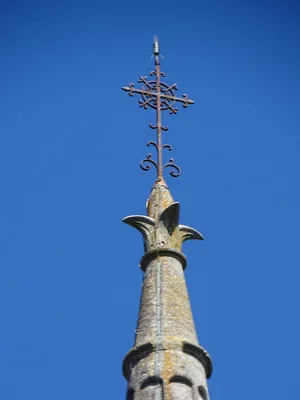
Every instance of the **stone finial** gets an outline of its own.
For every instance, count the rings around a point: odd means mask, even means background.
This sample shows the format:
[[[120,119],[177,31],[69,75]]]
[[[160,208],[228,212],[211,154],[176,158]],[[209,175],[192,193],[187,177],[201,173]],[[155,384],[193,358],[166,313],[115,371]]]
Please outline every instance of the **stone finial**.
[[[122,221],[136,228],[142,233],[144,241],[145,252],[156,249],[167,248],[181,251],[182,247],[182,243],[186,240],[193,239],[203,240],[202,234],[193,228],[179,224],[180,204],[174,201],[165,181],[161,180],[156,182],[151,191],[149,199],[147,203],[147,208],[148,216],[138,215],[127,216]]]

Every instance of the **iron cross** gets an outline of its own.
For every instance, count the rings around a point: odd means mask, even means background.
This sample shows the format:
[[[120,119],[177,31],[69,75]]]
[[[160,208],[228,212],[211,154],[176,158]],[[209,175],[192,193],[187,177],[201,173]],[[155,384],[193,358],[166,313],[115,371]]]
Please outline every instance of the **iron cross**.
[[[157,179],[160,180],[163,176],[164,169],[168,167],[174,167],[170,172],[170,176],[177,177],[180,175],[180,169],[175,163],[172,157],[167,164],[163,165],[162,151],[166,147],[170,152],[172,149],[171,145],[166,144],[162,145],[162,131],[167,131],[168,127],[162,125],[161,118],[161,111],[169,110],[170,114],[177,114],[178,108],[175,107],[176,103],[182,103],[184,108],[194,103],[185,93],[180,97],[175,96],[175,91],[178,90],[176,83],[170,86],[163,82],[161,82],[161,77],[167,76],[160,70],[159,49],[159,45],[158,38],[155,36],[153,46],[153,53],[155,61],[155,70],[150,72],[150,76],[155,76],[155,80],[148,81],[146,76],[140,77],[139,82],[143,84],[142,88],[140,89],[135,88],[133,83],[130,83],[129,86],[122,87],[122,90],[126,91],[131,97],[135,94],[140,95],[142,99],[139,101],[140,107],[146,109],[150,107],[156,110],[156,125],[150,124],[150,129],[156,129],[157,133],[157,143],[149,141],[147,145],[150,146],[154,146],[157,151],[157,162],[152,159],[152,155],[148,154],[146,158],[142,160],[140,165],[142,169],[148,171],[150,168],[150,164],[155,165],[157,172]]]

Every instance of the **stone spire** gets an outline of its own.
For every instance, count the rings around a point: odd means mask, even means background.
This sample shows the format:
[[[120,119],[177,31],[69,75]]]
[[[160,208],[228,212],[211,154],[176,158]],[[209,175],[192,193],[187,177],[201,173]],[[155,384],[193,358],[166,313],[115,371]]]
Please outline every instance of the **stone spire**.
[[[167,164],[162,163],[162,152],[164,148],[171,150],[171,145],[162,145],[162,131],[167,130],[161,123],[161,111],[169,110],[171,114],[176,114],[178,110],[173,104],[180,102],[186,107],[194,102],[185,95],[181,98],[175,96],[176,85],[169,86],[160,81],[160,77],[166,75],[160,71],[158,38],[154,38],[154,46],[155,70],[149,74],[156,77],[155,81],[147,81],[146,76],[139,79],[144,85],[142,89],[135,89],[133,84],[123,88],[131,96],[136,93],[141,94],[140,106],[144,108],[150,107],[156,109],[156,124],[149,126],[157,131],[157,142],[148,142],[148,146],[153,145],[157,151],[157,161],[154,161],[150,153],[141,163],[142,169],[149,170],[151,165],[155,165],[157,172],[157,179],[151,191],[147,204],[147,215],[134,215],[123,218],[124,222],[140,231],[143,237],[145,252],[139,264],[144,273],[142,292],[134,346],[125,357],[123,364],[123,373],[128,382],[127,400],[209,400],[206,380],[211,376],[212,364],[207,352],[199,345],[193,319],[184,274],[187,259],[182,252],[182,243],[189,239],[203,240],[203,236],[197,230],[179,223],[180,205],[175,202],[163,177],[164,168],[173,167],[170,173],[173,177],[179,176],[180,169],[171,158]]]

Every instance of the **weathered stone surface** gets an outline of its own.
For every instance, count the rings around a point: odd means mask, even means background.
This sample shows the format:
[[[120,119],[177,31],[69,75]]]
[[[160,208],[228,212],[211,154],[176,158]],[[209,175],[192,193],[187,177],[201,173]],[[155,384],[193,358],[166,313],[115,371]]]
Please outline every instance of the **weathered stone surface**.
[[[179,225],[179,204],[175,203],[164,181],[158,181],[154,186],[151,192],[148,203],[148,216],[133,216],[125,218],[124,222],[135,227],[143,234],[146,252],[141,261],[141,267],[144,272],[143,286],[134,347],[125,357],[123,365],[123,372],[128,382],[128,399],[135,400],[207,400],[208,396],[206,380],[211,375],[211,362],[209,356],[199,345],[193,320],[184,274],[184,269],[186,262],[185,256],[181,253],[182,241],[189,239],[203,239],[202,235],[194,229]]]

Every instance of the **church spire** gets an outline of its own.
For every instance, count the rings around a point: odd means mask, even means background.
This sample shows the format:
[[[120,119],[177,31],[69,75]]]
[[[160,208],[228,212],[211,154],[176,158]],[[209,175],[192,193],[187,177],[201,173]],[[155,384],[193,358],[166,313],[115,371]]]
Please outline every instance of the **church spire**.
[[[145,109],[152,108],[156,110],[156,124],[150,124],[150,128],[156,130],[158,140],[148,142],[148,146],[153,146],[158,154],[155,161],[150,153],[141,163],[141,168],[147,172],[154,165],[157,173],[156,181],[151,191],[147,204],[147,215],[131,215],[122,220],[142,233],[145,252],[139,264],[144,274],[142,292],[134,346],[126,356],[123,363],[123,373],[128,382],[127,400],[209,400],[206,379],[210,377],[212,368],[211,360],[207,353],[199,344],[193,320],[184,274],[187,261],[182,251],[182,243],[189,239],[203,240],[202,234],[193,228],[179,224],[180,205],[173,198],[163,176],[166,169],[171,167],[170,175],[177,178],[180,174],[180,169],[171,157],[168,162],[163,163],[163,149],[173,150],[169,144],[163,144],[162,135],[168,128],[162,124],[162,111],[168,110],[172,115],[177,113],[176,103],[182,103],[184,108],[193,103],[185,94],[181,97],[175,97],[176,83],[170,86],[160,80],[166,75],[160,70],[159,40],[155,36],[153,46],[155,69],[149,74],[155,78],[151,80],[141,76],[139,82],[143,84],[142,89],[135,89],[134,84],[121,88],[132,96],[136,93],[142,97],[138,104]]]

